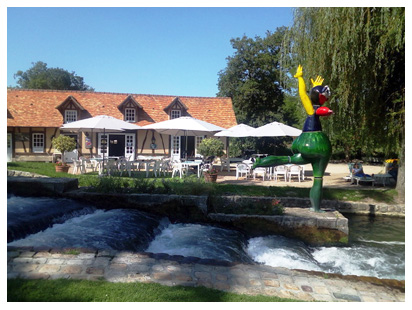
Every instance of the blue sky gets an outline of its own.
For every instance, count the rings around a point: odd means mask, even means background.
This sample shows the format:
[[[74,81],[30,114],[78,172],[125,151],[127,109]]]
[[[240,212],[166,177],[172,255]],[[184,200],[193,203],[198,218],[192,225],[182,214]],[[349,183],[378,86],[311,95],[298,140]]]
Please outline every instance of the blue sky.
[[[218,72],[226,67],[226,58],[235,54],[229,39],[245,35],[249,37],[264,36],[267,30],[274,31],[281,26],[292,26],[292,9],[284,7],[233,7],[197,8],[177,7],[137,8],[60,7],[54,8],[44,7],[7,7],[7,85],[16,86],[16,81],[12,76],[19,70],[25,71],[32,66],[32,62],[43,61],[50,67],[59,67],[83,77],[85,82],[97,91],[126,93],[213,97],[217,93]]]

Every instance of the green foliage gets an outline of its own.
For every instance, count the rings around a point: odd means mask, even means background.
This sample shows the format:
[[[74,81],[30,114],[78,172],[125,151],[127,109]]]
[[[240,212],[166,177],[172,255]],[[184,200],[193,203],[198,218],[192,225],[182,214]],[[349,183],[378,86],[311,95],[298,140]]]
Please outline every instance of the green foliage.
[[[137,188],[135,192],[142,193],[144,187],[152,188],[151,186],[143,184],[152,182],[156,187],[155,193],[169,194],[192,195],[198,194],[203,195],[210,195],[215,197],[227,195],[278,197],[296,197],[307,198],[309,195],[310,188],[267,186],[206,183],[203,180],[196,177],[176,178],[160,178],[152,179],[143,177],[139,178],[117,177],[117,180],[113,177],[102,178],[96,175],[90,174],[75,175],[62,173],[56,173],[54,169],[54,164],[50,163],[30,162],[11,162],[6,164],[9,170],[26,171],[52,177],[58,177],[79,178],[79,186],[85,187],[89,187],[89,191],[98,191],[99,182],[104,182],[100,192],[111,191],[113,187],[117,192],[126,193],[134,192],[133,188]],[[349,189],[323,188],[323,199],[346,201],[362,201],[371,199],[377,202],[389,203],[393,203],[397,195],[397,191],[393,189]],[[133,185],[142,181],[142,185]],[[127,183],[127,187],[123,188],[121,186]],[[100,179],[109,179],[103,181]]]
[[[310,79],[320,75],[325,78],[325,83],[331,87],[332,96],[328,105],[336,114],[322,120],[323,129],[327,132],[336,151],[345,153],[347,159],[360,152],[372,155],[378,151],[387,154],[400,151],[404,141],[405,115],[405,8],[399,7],[368,8],[352,7],[330,7],[313,8],[299,8],[295,10],[293,27],[286,34],[283,53],[284,57],[283,65],[293,74],[298,63],[303,65],[304,77],[309,88]]]
[[[232,214],[259,215],[284,215],[284,208],[278,199],[273,200],[247,199],[234,202],[233,200],[229,202],[217,196],[212,198],[213,211],[217,213]]]
[[[223,156],[224,152],[224,146],[223,142],[219,139],[213,138],[204,138],[198,147],[198,153],[202,155],[206,158],[211,156],[215,156],[219,157]]]
[[[85,84],[82,77],[76,75],[75,72],[69,72],[61,68],[47,68],[47,64],[38,60],[36,63],[32,63],[32,67],[24,72],[20,70],[14,75],[14,78],[18,78],[17,83],[22,89],[44,89],[67,90],[86,90],[93,91],[93,88]]]
[[[268,32],[265,38],[255,37],[255,39],[249,38],[245,36],[231,40],[232,47],[236,50],[234,56],[227,57],[227,67],[223,70],[219,72],[219,80],[218,84],[219,90],[218,96],[227,96],[232,98],[234,108],[238,123],[244,123],[256,127],[274,121],[285,121],[282,109],[283,103],[283,92],[280,84],[281,68],[279,63],[280,57],[280,49],[286,28],[277,28],[275,33]]]
[[[137,282],[129,283],[115,283],[103,281],[69,280],[68,279],[44,280],[7,279],[7,301],[10,302],[268,302],[299,301],[259,295],[253,296],[236,294],[203,287],[171,286],[173,287],[165,286],[155,283],[141,283]]]
[[[54,149],[62,153],[63,155],[66,151],[70,152],[76,149],[76,141],[71,137],[63,135],[59,135],[58,137],[54,137],[52,140],[52,144]],[[64,156],[62,156],[62,161],[64,164]]]
[[[243,123],[254,127],[258,127],[274,121],[282,122],[288,125],[301,127],[303,123],[302,110],[297,99],[288,93],[290,75],[284,69],[281,63],[281,54],[286,28],[282,27],[273,32],[268,32],[264,38],[258,36],[253,39],[245,36],[230,40],[235,51],[234,55],[227,58],[227,67],[219,73],[219,80],[218,84],[219,90],[218,96],[226,96],[232,98],[234,109],[238,123]],[[251,138],[249,139],[240,139],[235,142],[236,145],[231,144],[230,149],[235,148],[232,152],[238,156],[242,154],[241,150],[249,149],[259,153],[278,154],[284,153],[284,145],[288,139],[280,138]]]

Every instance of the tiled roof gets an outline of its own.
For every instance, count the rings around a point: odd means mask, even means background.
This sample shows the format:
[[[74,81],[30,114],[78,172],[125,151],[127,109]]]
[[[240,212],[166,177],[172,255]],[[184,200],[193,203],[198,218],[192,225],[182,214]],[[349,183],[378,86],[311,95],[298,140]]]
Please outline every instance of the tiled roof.
[[[139,116],[140,120],[134,124],[141,126],[153,123],[167,120],[168,116],[164,110],[177,96],[132,94],[116,93],[71,91],[33,90],[8,89],[7,96],[7,126],[16,127],[61,127],[64,118],[57,108],[60,105],[71,95],[91,116],[104,115],[109,115],[122,120],[123,116],[118,107],[128,96],[132,96],[143,108],[143,115]],[[179,96],[180,101],[188,108],[187,112],[193,117],[222,127],[227,128],[237,125],[231,99],[224,97],[191,97]]]

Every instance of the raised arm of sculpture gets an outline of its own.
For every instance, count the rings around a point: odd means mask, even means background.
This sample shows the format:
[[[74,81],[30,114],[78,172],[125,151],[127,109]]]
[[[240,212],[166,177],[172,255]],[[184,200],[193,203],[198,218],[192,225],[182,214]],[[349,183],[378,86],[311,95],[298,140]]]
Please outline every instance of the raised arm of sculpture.
[[[303,70],[301,65],[299,65],[295,74],[294,77],[298,79],[298,87],[299,95],[301,99],[301,101],[308,115],[313,115],[314,113],[315,112],[309,97],[308,96],[306,92],[306,87],[305,82],[303,78]]]

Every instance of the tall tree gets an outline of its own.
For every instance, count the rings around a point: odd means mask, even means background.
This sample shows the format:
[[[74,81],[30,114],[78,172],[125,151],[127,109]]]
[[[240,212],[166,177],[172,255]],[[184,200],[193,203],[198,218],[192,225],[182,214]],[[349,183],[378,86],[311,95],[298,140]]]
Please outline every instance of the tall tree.
[[[243,123],[256,127],[275,121],[283,122],[293,126],[301,126],[299,114],[304,111],[296,110],[292,97],[286,94],[288,100],[285,100],[285,84],[281,85],[281,77],[286,75],[282,70],[280,63],[281,49],[286,28],[282,27],[273,32],[267,32],[264,38],[258,36],[253,39],[245,36],[230,40],[235,51],[234,55],[227,58],[227,67],[219,73],[218,89],[219,88],[218,96],[226,96],[232,98],[234,109],[238,123]],[[283,143],[288,139],[279,139],[275,142],[273,138],[259,138],[261,139],[235,140],[231,142],[233,150],[251,148],[263,152],[278,153],[288,151]]]
[[[294,13],[294,23],[287,35],[287,46],[292,48],[283,54],[294,56],[294,63],[302,63],[307,78],[322,75],[332,91],[332,97],[329,106],[335,111],[335,115],[324,122],[324,129],[329,135],[335,150],[342,150],[348,157],[358,152],[373,154],[378,150],[388,155],[397,154],[401,160],[398,184],[398,190],[404,188],[404,173],[405,113],[405,9],[401,7],[370,8],[346,7],[344,8],[297,8]]]
[[[280,52],[284,35],[286,28],[282,27],[277,29],[275,33],[267,32],[265,39],[258,36],[254,39],[244,36],[241,38],[231,39],[232,46],[235,50],[234,55],[227,58],[227,67],[219,73],[218,89],[219,88],[218,96],[227,96],[232,98],[235,112],[238,123],[244,123],[254,126],[260,126],[272,121],[277,121],[296,122],[294,112],[289,109],[285,114],[282,108],[284,104],[284,96],[282,87],[280,83],[281,69],[279,62],[280,60]]]
[[[18,78],[17,83],[21,88],[28,89],[43,89],[66,90],[86,90],[93,91],[94,89],[84,83],[83,77],[78,76],[73,72],[69,72],[66,70],[59,68],[48,68],[46,63],[39,61],[35,63],[32,63],[32,67],[24,72],[20,70],[14,75],[14,78]]]

